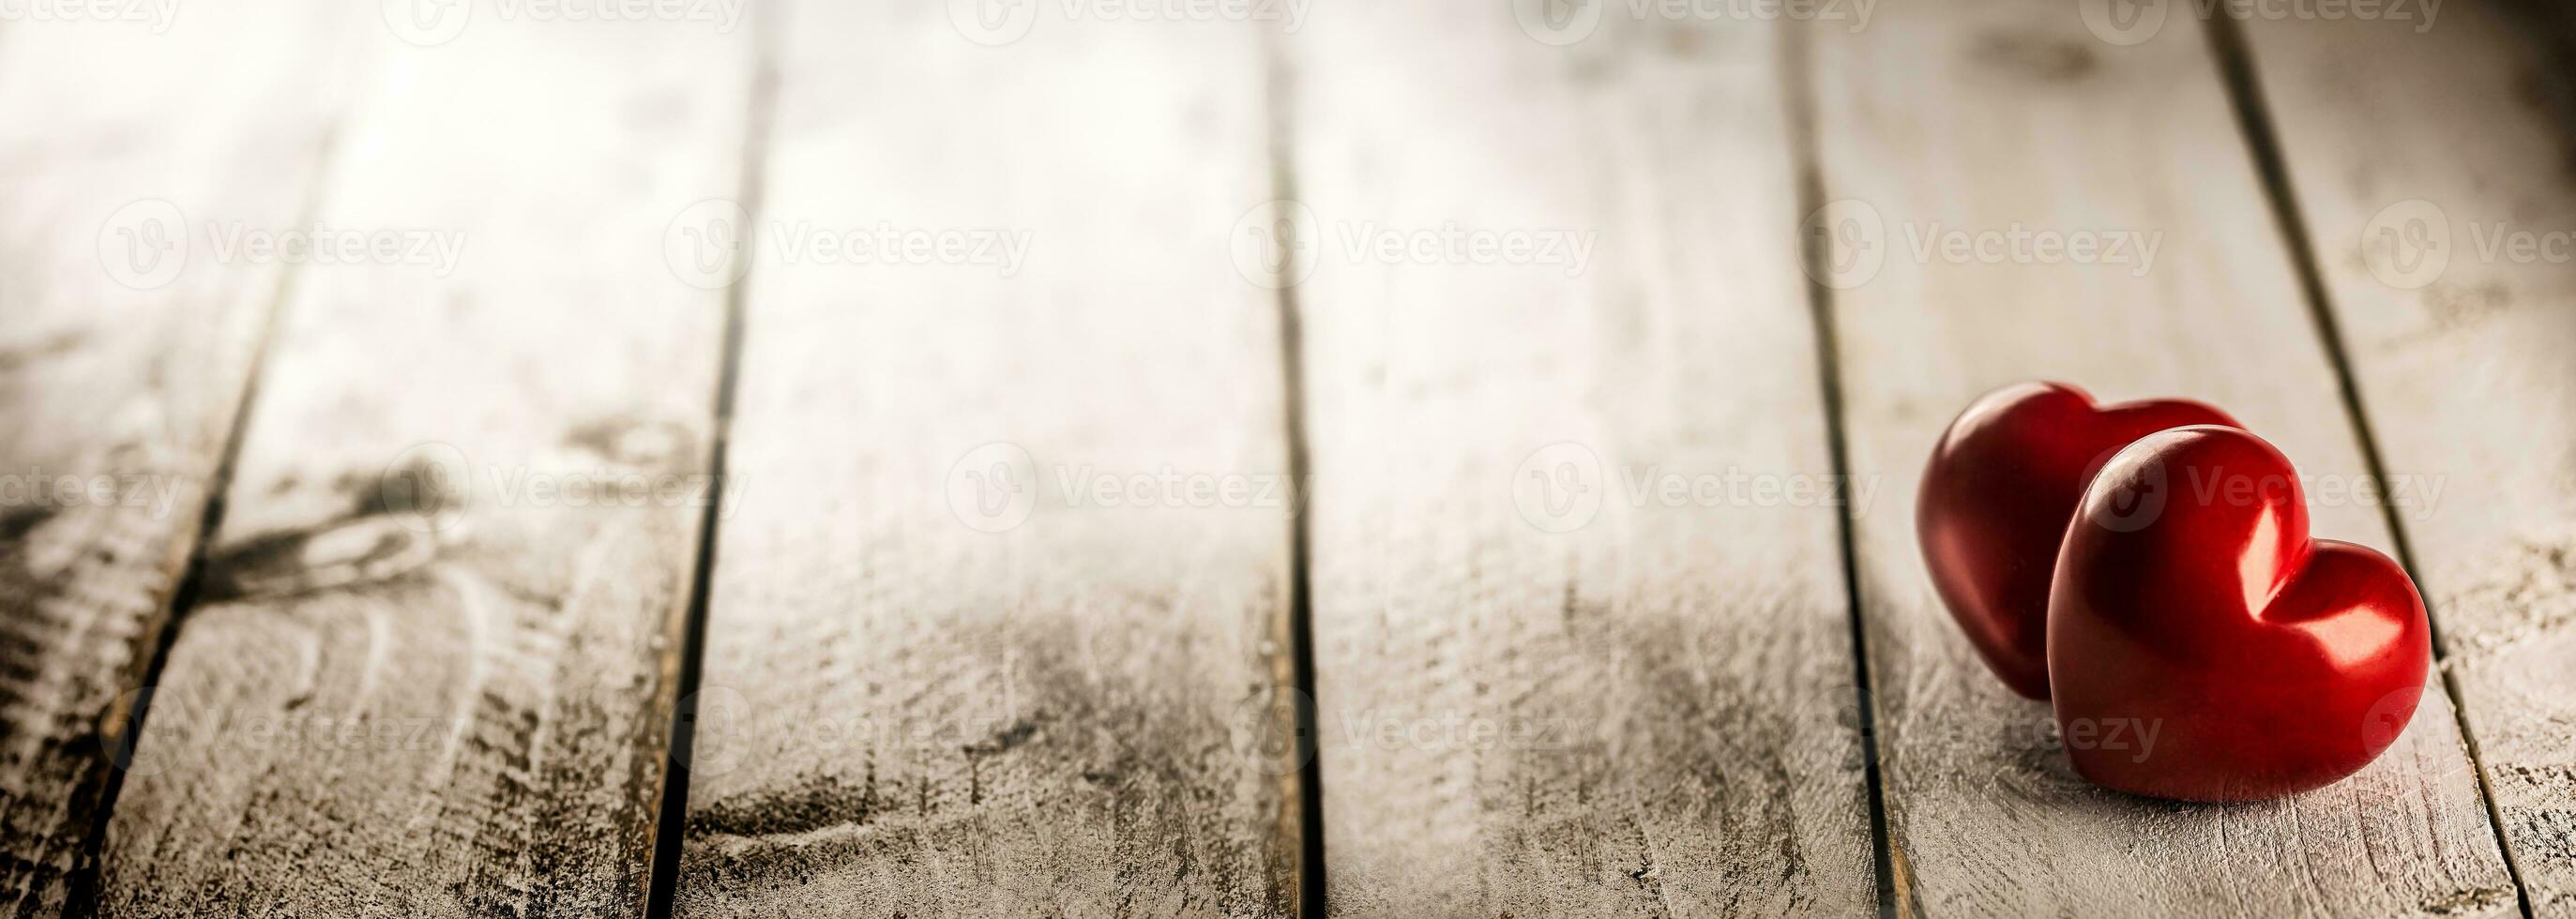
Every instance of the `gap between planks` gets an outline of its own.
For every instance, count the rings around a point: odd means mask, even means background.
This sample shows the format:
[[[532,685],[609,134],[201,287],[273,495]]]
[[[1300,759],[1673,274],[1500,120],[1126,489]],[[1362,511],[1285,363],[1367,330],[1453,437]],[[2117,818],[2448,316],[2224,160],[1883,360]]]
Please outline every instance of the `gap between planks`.
[[[713,495],[726,494],[731,425],[737,396],[746,314],[745,299],[751,274],[758,266],[759,224],[765,205],[765,171],[779,78],[774,56],[774,39],[782,7],[767,6],[750,13],[752,73],[745,102],[746,115],[736,200],[747,219],[731,257],[742,267],[725,289],[723,326],[707,459]],[[678,868],[685,840],[697,697],[700,687],[723,501],[708,501],[701,514],[674,687],[677,700],[670,715],[662,793],[651,865],[647,873],[646,919],[671,919],[676,901]]]
[[[781,469],[799,470],[797,474],[817,475],[818,467],[834,462],[818,459],[808,466],[802,459],[789,461],[787,456],[873,457],[881,454],[896,456],[900,462],[935,442],[943,424],[964,432],[957,436],[994,436],[974,429],[998,424],[1019,424],[1031,437],[1052,436],[1069,448],[1084,449],[1083,443],[1106,444],[1101,450],[1156,446],[1151,440],[1102,428],[1102,434],[1061,431],[1065,419],[1098,404],[1097,394],[1085,395],[1079,386],[1051,387],[1058,393],[1070,393],[1055,405],[1000,407],[981,414],[968,413],[975,405],[952,406],[930,396],[886,393],[886,379],[896,372],[884,368],[904,364],[901,330],[946,341],[955,361],[996,364],[1013,359],[1024,345],[1005,340],[1000,345],[990,337],[962,338],[968,322],[988,319],[997,331],[1019,324],[1024,317],[1006,309],[1019,298],[1078,296],[1093,288],[1087,285],[1108,285],[1114,291],[1118,282],[1103,277],[1085,262],[1054,262],[1068,282],[1061,290],[1049,279],[1018,284],[989,284],[990,279],[978,277],[968,293],[980,293],[986,298],[974,302],[983,308],[980,316],[924,317],[919,312],[885,308],[883,314],[850,309],[841,301],[855,291],[885,293],[881,287],[892,284],[900,294],[921,293],[908,285],[930,285],[929,296],[943,297],[956,291],[954,277],[853,280],[851,275],[776,270],[777,263],[760,269],[761,279],[748,291],[737,404],[728,437],[727,477],[779,475]],[[781,36],[775,62],[779,82],[772,138],[765,158],[763,223],[774,226],[789,217],[788,210],[809,209],[819,215],[858,215],[833,219],[873,217],[882,211],[909,207],[933,215],[922,219],[957,219],[957,213],[977,206],[1034,221],[1054,221],[1037,225],[1088,229],[1088,212],[1069,208],[1054,194],[1011,194],[1012,188],[993,188],[998,183],[984,181],[975,198],[934,195],[842,194],[841,179],[849,156],[884,156],[902,164],[900,168],[928,172],[914,177],[934,183],[988,180],[982,170],[961,170],[958,167],[991,166],[1025,177],[1025,189],[1059,185],[1067,174],[1065,159],[1045,152],[992,154],[989,158],[944,167],[938,159],[917,149],[921,144],[885,144],[885,131],[908,122],[916,125],[915,134],[935,148],[939,143],[978,137],[986,141],[1038,134],[1061,126],[1065,135],[1096,130],[1101,119],[1082,112],[1033,118],[1034,113],[1004,108],[984,112],[981,122],[951,127],[941,110],[957,111],[954,103],[963,95],[970,101],[995,75],[1007,76],[1022,66],[998,57],[970,57],[985,52],[964,48],[961,52],[923,40],[921,48],[903,45],[901,35],[879,50],[928,58],[934,65],[949,68],[929,85],[943,90],[922,98],[921,94],[894,94],[872,104],[860,104],[861,112],[840,112],[842,86],[808,84],[874,78],[876,72],[845,60],[847,46],[827,38],[854,23],[859,30],[885,34],[884,21],[922,24],[936,30],[937,22],[916,18],[836,22],[829,28],[808,15],[821,15],[821,9],[791,15],[796,33]],[[698,652],[705,664],[694,747],[702,762],[714,752],[710,747],[719,714],[711,697],[727,681],[767,668],[761,660],[735,653],[760,640],[743,636],[758,632],[768,605],[760,600],[760,576],[775,567],[763,568],[761,557],[770,551],[751,544],[775,540],[777,530],[814,524],[815,516],[804,509],[830,501],[802,500],[786,505],[769,504],[770,512],[747,524],[744,516],[724,524],[735,529],[720,538],[721,565],[710,580],[705,646]],[[937,575],[901,570],[907,556],[894,555],[889,574],[871,570],[892,596],[865,595],[854,610],[845,596],[807,596],[802,621],[824,630],[848,629],[855,640],[876,649],[865,653],[880,659],[858,662],[864,678],[873,683],[882,674],[889,682],[910,676],[917,682],[962,677],[1000,681],[1019,679],[1012,657],[1020,648],[1001,649],[1003,661],[998,669],[977,658],[934,673],[928,666],[910,670],[897,652],[909,641],[900,635],[888,642],[885,636],[857,634],[868,623],[915,631],[939,624],[931,620],[941,610]],[[1102,699],[1077,699],[1060,707],[1074,717],[1058,731],[1033,724],[996,733],[994,744],[967,744],[966,761],[953,772],[961,803],[1003,810],[1005,817],[1034,838],[1045,838],[1055,830],[1054,821],[1030,823],[1023,812],[1035,812],[1027,807],[1012,810],[1018,797],[993,805],[988,793],[993,779],[989,763],[976,772],[979,757],[1005,752],[1034,736],[1042,741],[1004,763],[1023,772],[1064,775],[1079,762],[1056,750],[1072,745],[1071,756],[1090,756],[1101,751],[1089,741],[1106,723],[1098,706],[1112,703],[1123,708],[1105,713],[1112,718],[1127,717],[1130,698],[1151,695],[1133,687],[1173,687],[1174,679],[1145,672],[1115,674],[1129,685],[1106,688]],[[739,879],[721,869],[722,861],[700,863],[697,858],[732,859],[715,848],[723,836],[735,835],[728,817],[710,821],[709,812],[727,807],[726,797],[752,784],[741,775],[727,774],[721,782],[713,769],[701,769],[687,788],[688,810],[694,824],[670,826],[665,832],[685,832],[672,909],[679,914],[720,913],[743,904],[726,898]],[[1275,632],[1269,622],[1260,622],[1264,645],[1258,672],[1246,667],[1240,673],[1256,682],[1287,688],[1289,638],[1285,607],[1289,525],[1278,520],[1231,525],[1237,548],[1260,546],[1259,551],[1238,553],[1246,570],[1266,572],[1264,576],[1234,578],[1218,587],[1236,591],[1263,612],[1264,619],[1276,616]],[[1228,133],[1240,142],[1221,157],[1206,157],[1208,170],[1221,170],[1228,182],[1222,197],[1206,195],[1207,200],[1232,213],[1244,195],[1266,197],[1274,177],[1268,171],[1261,72],[1252,66],[1238,72],[1239,80],[1229,81],[1223,100],[1233,105],[1232,112],[1217,112],[1234,120],[1221,126],[1244,130]],[[892,860],[873,868],[860,863],[850,870],[870,875],[866,878],[820,879],[802,874],[795,879],[801,890],[817,902],[874,895],[885,906],[899,909],[909,905],[941,911],[936,904],[947,901],[952,909],[988,908],[996,902],[994,893],[973,888],[939,892],[937,872],[923,873],[919,863],[897,864]],[[848,428],[848,413],[821,416],[811,400],[786,398],[800,395],[796,387],[834,381],[841,393],[865,393],[911,413],[891,420],[923,430],[918,439],[899,426]],[[1237,786],[1259,792],[1260,803],[1240,813],[1247,831],[1258,825],[1257,834],[1295,831],[1295,816],[1299,812],[1294,776],[1252,778],[1248,772],[1235,777]],[[1267,900],[1271,905],[1257,910],[1264,915],[1294,912],[1285,900],[1302,884],[1301,869],[1289,863],[1302,845],[1277,837],[1273,847],[1246,850],[1266,860],[1257,867],[1263,880],[1245,904]],[[1079,352],[1086,349],[1066,349],[1037,370],[1035,380],[1112,386],[1129,385],[1116,370],[1085,363]],[[1050,530],[1059,535],[1052,544],[1034,540],[1018,554],[1037,567],[1073,567],[1068,554],[1115,546],[1098,540],[1066,540],[1061,536],[1084,537],[1082,530]],[[888,698],[883,704],[846,696],[816,699],[808,713],[852,716],[866,713],[851,709],[854,704],[915,718],[945,717],[939,707]],[[858,365],[877,365],[879,369],[834,368],[850,359],[836,341],[813,341],[803,324],[817,318],[856,325],[847,332],[875,340]],[[905,519],[898,515],[872,520],[906,537],[921,535],[925,540],[949,535],[947,510],[926,505],[921,510],[938,518]],[[1027,627],[1004,615],[1000,623],[955,633],[962,642],[1030,641],[1044,633],[1045,622]],[[1256,311],[1250,314],[1237,313],[1234,320],[1252,325],[1198,330],[1262,332],[1253,326],[1275,323],[1276,301],[1271,292],[1243,290],[1240,302]],[[1042,873],[998,878],[1030,904],[1065,898],[1063,887],[1050,885]],[[1148,789],[1173,782],[1157,775],[1135,772],[1135,779],[1122,779],[1120,771],[1085,772],[1080,778],[1094,786]],[[1089,54],[1103,49],[1154,50],[1135,35],[1073,44],[1031,44],[1072,54]],[[1113,857],[1086,859],[1084,867],[1100,867],[1095,877],[1105,885],[1121,884],[1110,873],[1118,864],[1159,857],[1129,853],[1125,857],[1098,848],[1109,836],[1093,841],[1094,854]],[[1093,688],[1087,674],[1075,672],[1074,665],[1084,663],[1047,652],[1041,662],[1051,669],[1039,676],[1073,681],[1075,689]],[[1134,635],[1151,637],[1176,635],[1159,614],[1139,615],[1133,608],[1122,612]],[[1131,106],[1113,113],[1159,118],[1167,102],[1192,98],[1125,95]],[[1017,561],[1003,542],[957,542],[954,545],[977,550],[962,553],[999,565]],[[958,823],[948,838],[959,846],[981,846],[996,837],[994,829]],[[914,483],[925,477],[889,471],[879,484],[888,495],[925,495]],[[969,597],[967,606],[993,612],[1016,608],[1018,599],[1000,595],[999,588]],[[1263,418],[1256,430],[1245,429],[1246,440],[1278,443],[1285,421]],[[1121,74],[1114,67],[1082,74],[1105,82],[1114,91],[1127,89],[1136,74]],[[1278,371],[1262,367],[1247,382],[1245,394],[1279,385]],[[1255,366],[1277,358],[1283,347],[1274,341],[1258,342],[1259,350],[1243,355]],[[1074,609],[1079,615],[1062,619],[1082,629],[1109,619],[1107,614],[1094,615],[1089,609]],[[837,428],[816,444],[798,433],[799,426],[830,425]],[[1275,411],[1282,405],[1283,394],[1263,391],[1257,404],[1260,412]],[[1105,800],[1108,791],[1094,796],[1106,805],[1099,812],[1102,820],[1114,819],[1122,802]],[[941,565],[946,556],[927,551],[908,557],[921,566]],[[1179,450],[1198,449],[1189,445],[1210,440],[1186,432],[1172,438]],[[1282,729],[1292,720],[1293,698],[1278,701],[1277,714]],[[833,679],[850,680],[854,675],[849,660],[833,661]],[[887,503],[867,494],[851,494],[849,500],[883,508]],[[943,779],[949,775],[944,761],[937,771],[926,768],[919,773],[925,779]],[[771,806],[760,800],[734,801],[734,810]],[[1156,791],[1158,808],[1181,800],[1166,791]],[[1194,725],[1184,741],[1206,741],[1209,735]],[[921,469],[899,470],[908,473],[934,472],[931,459],[923,459]],[[800,370],[796,361],[775,362],[782,355],[814,362]],[[841,480],[834,487],[850,484],[837,467],[824,472]],[[1012,91],[997,97],[1026,101],[1025,92]],[[1105,153],[1125,152],[1106,144],[1087,149]],[[927,780],[917,786],[923,799],[931,793]],[[1010,705],[1007,691],[988,700]],[[1223,342],[1249,342],[1248,336],[1230,335]],[[1145,570],[1147,577],[1164,578],[1169,572]],[[847,778],[856,783],[865,781],[854,768]],[[1172,748],[1157,744],[1149,748],[1158,755]],[[797,36],[827,36],[819,41],[801,41]],[[1160,80],[1166,86],[1186,85],[1183,81]],[[1230,444],[1215,444],[1209,450],[1233,449]],[[1176,52],[1175,58],[1194,56],[1196,51]],[[1111,572],[1110,576],[1129,577],[1137,572]],[[1206,201],[1186,200],[1179,203],[1193,207]],[[1186,852],[1179,857],[1194,860],[1200,853]],[[896,66],[879,58],[874,67]],[[1248,56],[1241,61],[1257,65],[1257,58]],[[778,257],[775,253],[761,253],[764,260]],[[1042,549],[1046,555],[1026,551],[1026,548]],[[1276,634],[1279,644],[1269,645],[1268,640]],[[1239,37],[1249,40],[1257,37],[1253,32]],[[1233,884],[1221,878],[1209,884]],[[952,410],[970,416],[956,419]],[[952,720],[964,722],[973,712]],[[773,903],[766,911],[774,912],[780,905]],[[1095,827],[1115,831],[1104,823]]]
[[[292,263],[280,267],[277,282],[260,313],[249,369],[244,375],[216,468],[207,484],[207,497],[188,554],[188,561],[149,649],[134,707],[119,721],[111,708],[105,753],[111,759],[81,847],[81,862],[69,879],[62,914],[67,919],[94,916],[97,912],[107,829],[150,707],[153,691],[189,614],[201,596],[212,544],[224,519],[228,495],[283,312],[298,288],[304,266]],[[319,217],[324,190],[334,175],[339,134],[349,118],[346,106],[331,114],[315,152],[314,167],[296,214],[298,225],[312,225]]]
[[[1918,916],[1900,869],[1904,862],[1889,832],[1881,778],[1869,657],[1867,653],[1855,541],[1854,509],[1847,503],[1835,515],[1853,657],[1857,717],[1870,820],[1878,914],[1882,917]],[[1815,215],[1825,206],[1823,166],[1817,139],[1815,89],[1812,79],[1808,29],[1782,28],[1780,32],[1782,81],[1792,158],[1796,171],[1796,206],[1802,215]],[[1824,245],[1804,245],[1800,249],[1817,362],[1818,384],[1832,473],[1847,482],[1852,474],[1849,461],[1832,289],[1821,281],[1824,260],[1832,257]]]
[[[2267,100],[2263,96],[2255,62],[2240,21],[2223,11],[2204,18],[2206,39],[2276,225],[2287,248],[2300,292],[2335,378],[2342,407],[2355,436],[2367,474],[2384,495],[2391,484],[2378,436],[2363,405],[2345,338],[2317,264],[2312,235],[2292,182]],[[2532,900],[2509,838],[2466,707],[2467,699],[2449,665],[2450,653],[2439,618],[2428,611],[2427,623],[2437,671],[2466,751],[2495,842],[2514,888],[2520,913],[2527,919],[2535,915]],[[2423,594],[2424,576],[2394,502],[2381,502],[2380,510],[2391,539],[2394,556]]]
[[[1303,511],[1290,515],[1288,591],[1291,683],[1295,691],[1296,818],[1300,848],[1298,912],[1301,919],[1323,919],[1327,916],[1320,738],[1310,584],[1310,517]],[[1277,326],[1280,351],[1286,466],[1293,488],[1303,491],[1313,487],[1308,449],[1301,306],[1294,283],[1276,285]],[[1298,201],[1294,153],[1296,104],[1294,67],[1282,44],[1288,39],[1281,29],[1266,28],[1260,33],[1268,133],[1267,153],[1273,200]],[[1310,509],[1309,494],[1294,497],[1295,507]]]

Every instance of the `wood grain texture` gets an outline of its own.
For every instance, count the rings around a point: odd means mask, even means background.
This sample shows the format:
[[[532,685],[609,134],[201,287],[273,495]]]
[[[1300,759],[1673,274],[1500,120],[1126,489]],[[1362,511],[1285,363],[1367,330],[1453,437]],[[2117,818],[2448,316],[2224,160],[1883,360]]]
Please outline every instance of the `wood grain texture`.
[[[1330,912],[1343,916],[1853,915],[1871,910],[1874,892],[1867,796],[1835,505],[1811,491],[1833,480],[1808,309],[1794,238],[1796,191],[1773,28],[1761,23],[1639,21],[1613,3],[1590,32],[1562,48],[1537,41],[1499,7],[1460,2],[1339,7],[1288,42],[1296,83],[1293,171],[1308,224],[1297,229],[1310,277],[1293,289],[1304,319],[1314,498],[1311,564]]]
[[[2576,666],[2576,456],[2576,272],[2568,262],[2576,252],[2576,144],[2547,101],[2569,91],[2563,66],[2494,3],[2455,3],[2426,30],[2417,22],[2251,21],[2244,30],[2311,235],[2311,246],[2390,474],[2445,485],[2437,498],[2397,510],[2437,622],[2511,853],[2537,916],[2576,917]]]
[[[789,13],[729,463],[747,485],[742,508],[720,527],[677,913],[686,916],[1287,916],[1297,911],[1298,843],[1287,700],[1290,519],[1281,345],[1274,299],[1229,266],[1227,233],[1268,188],[1258,32],[1246,23],[1060,19],[1050,3],[1018,40],[990,48],[969,40],[941,6],[813,3]]]
[[[693,201],[732,193],[739,180],[752,62],[750,35],[696,22],[613,23],[503,16],[487,5],[447,44],[415,48],[368,21],[369,66],[312,225],[402,239],[389,260],[301,265],[252,413],[202,597],[169,655],[106,839],[101,910],[108,915],[637,915],[643,910],[711,439],[723,317],[721,292],[688,285],[664,258],[665,228]],[[412,263],[414,238],[441,248]]]
[[[1880,738],[1887,817],[1906,908],[1925,915],[2501,915],[2517,907],[2445,694],[2436,681],[2401,739],[2376,763],[2342,784],[2286,799],[2229,807],[2171,804],[2107,793],[2080,780],[2064,760],[2046,705],[2016,698],[1978,662],[1922,574],[1911,515],[1922,461],[1940,431],[1975,394],[2030,377],[2075,381],[2107,400],[2174,394],[2218,403],[2290,455],[2308,476],[2315,535],[2390,547],[2382,514],[2348,492],[2369,472],[2198,22],[2179,4],[2153,37],[2125,46],[2099,40],[2064,4],[2025,3],[1886,6],[1867,32],[1814,29],[1820,157],[1831,230],[1833,297],[1852,471],[1887,482],[1875,512],[1857,519],[1856,551]],[[2160,244],[2151,264],[2133,241],[2129,261],[2070,263],[2070,250],[1956,257],[1916,247],[1947,232],[2004,232],[2153,234]],[[2344,485],[2344,500],[2326,498],[2327,481]]]
[[[58,911],[96,823],[111,756],[183,573],[282,272],[273,265],[217,261],[203,230],[237,221],[267,227],[291,222],[310,193],[333,109],[331,50],[346,15],[329,3],[282,3],[251,9],[196,9],[172,21],[76,22],[14,16],[0,27],[0,565],[0,909],[20,916]]]

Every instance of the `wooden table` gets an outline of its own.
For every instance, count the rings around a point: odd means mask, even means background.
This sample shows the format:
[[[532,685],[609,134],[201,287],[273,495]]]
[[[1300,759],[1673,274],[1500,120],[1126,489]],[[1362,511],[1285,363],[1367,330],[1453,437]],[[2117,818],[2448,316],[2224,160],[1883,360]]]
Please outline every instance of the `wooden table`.
[[[649,6],[272,0],[259,4],[16,9],[0,23],[0,878],[19,915],[1104,917],[1125,916],[2299,915],[2576,917],[2576,173],[2563,15],[2467,0],[2329,18],[2281,4],[2214,20],[2184,2],[1647,3],[1469,0],[1328,4],[694,2]],[[2431,602],[2441,671],[2398,744],[2351,780],[2288,799],[2220,808],[2101,792],[2070,772],[2047,712],[1989,677],[1932,597],[1911,537],[1915,474],[1938,429],[1975,393],[2027,377],[2219,402],[2302,464],[2319,533],[2393,551]]]

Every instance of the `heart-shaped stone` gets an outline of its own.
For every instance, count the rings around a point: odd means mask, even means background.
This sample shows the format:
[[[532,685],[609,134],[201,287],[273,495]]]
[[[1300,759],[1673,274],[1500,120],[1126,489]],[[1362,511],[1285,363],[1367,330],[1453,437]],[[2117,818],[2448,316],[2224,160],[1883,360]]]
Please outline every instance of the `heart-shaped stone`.
[[[1980,397],[1955,419],[1931,453],[1918,499],[1917,533],[1929,575],[1940,597],[1990,668],[2013,690],[2036,700],[2049,697],[2045,630],[2052,576],[2067,524],[2091,475],[2117,451],[2150,433],[2184,425],[2237,423],[2219,409],[2188,400],[2145,400],[2097,407],[2084,391],[2061,383],[2031,382],[2008,385]]]
[[[2076,771],[2104,787],[2135,794],[2190,801],[2252,800],[2329,785],[2365,766],[2398,737],[2425,689],[2431,652],[2425,610],[2410,577],[2390,558],[2357,544],[2311,539],[2303,488],[2289,460],[2267,442],[2235,427],[2193,426],[2152,433],[2122,450],[2092,479],[2069,526],[2057,566],[2046,633],[2055,717]]]

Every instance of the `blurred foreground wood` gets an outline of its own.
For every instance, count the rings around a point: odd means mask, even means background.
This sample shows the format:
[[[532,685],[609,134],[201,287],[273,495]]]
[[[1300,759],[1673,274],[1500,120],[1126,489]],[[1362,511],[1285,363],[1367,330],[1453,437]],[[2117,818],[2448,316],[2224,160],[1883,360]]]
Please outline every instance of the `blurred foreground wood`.
[[[337,80],[352,19],[335,4],[290,2],[249,10],[199,9],[154,33],[138,22],[66,36],[66,25],[14,21],[0,27],[0,478],[0,734],[0,899],[21,916],[59,912],[91,864],[116,758],[199,532],[271,314],[291,271],[278,262],[221,261],[210,246],[220,228],[292,226],[312,196],[326,137],[341,105]]]

